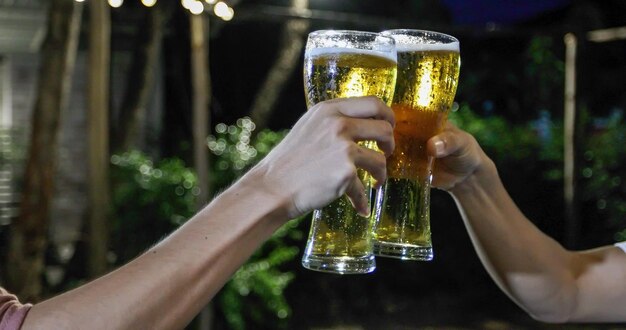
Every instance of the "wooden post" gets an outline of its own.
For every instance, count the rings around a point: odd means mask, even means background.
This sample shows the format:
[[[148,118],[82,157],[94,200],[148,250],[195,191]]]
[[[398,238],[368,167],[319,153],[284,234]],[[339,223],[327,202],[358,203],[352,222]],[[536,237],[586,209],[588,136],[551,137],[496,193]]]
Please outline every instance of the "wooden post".
[[[568,33],[564,38],[566,50],[565,59],[565,77],[564,110],[564,183],[565,225],[565,243],[570,249],[575,246],[579,230],[579,226],[575,204],[575,131],[576,99],[576,63],[577,39],[574,34]]]
[[[208,134],[208,128],[211,122],[209,108],[210,110],[211,90],[210,77],[208,59],[209,57],[207,32],[208,24],[203,14],[198,15],[190,14],[191,52],[192,100],[193,122],[193,146],[194,168],[198,176],[198,185],[200,189],[200,193],[197,197],[196,202],[199,210],[208,202],[210,189],[209,178],[209,165],[210,167],[208,148],[206,141]],[[211,302],[201,310],[199,317],[199,328],[203,330],[207,330],[212,328],[213,318]]]
[[[12,225],[6,265],[6,287],[25,301],[36,302],[41,298],[42,289],[41,280],[44,269],[44,255],[48,242],[49,216],[54,188],[54,178],[58,147],[58,131],[61,112],[67,105],[76,56],[82,9],[82,4],[65,0],[54,0],[50,2],[48,14],[47,33],[42,46],[36,100],[33,113],[29,148],[27,157],[19,215]]]
[[[0,128],[6,129],[12,127],[12,95],[10,73],[11,63],[9,57],[5,56],[6,57],[0,57]]]
[[[208,172],[209,168],[209,155],[206,140],[210,123],[209,108],[211,91],[210,86],[208,59],[207,25],[204,15],[190,15],[191,44],[191,68],[192,84],[193,138],[194,162],[194,168],[198,176],[198,182],[200,189],[200,194],[197,199],[199,209],[207,203],[209,196]]]
[[[280,51],[265,80],[257,93],[250,112],[250,116],[257,128],[257,132],[266,127],[269,118],[279,98],[281,92],[288,81],[300,58],[306,41],[306,37],[310,24],[310,20],[305,18],[290,18],[285,25],[282,33]],[[291,8],[296,12],[301,12],[308,9],[308,0],[292,0]]]
[[[134,45],[133,55],[130,66],[127,72],[127,85],[117,119],[113,121],[111,141],[111,149],[114,153],[127,151],[132,147],[137,147],[138,143],[137,131],[140,126],[138,121],[145,115],[146,109],[149,105],[154,85],[161,52],[161,45],[166,23],[174,8],[175,3],[168,1],[160,1],[152,8],[147,8],[142,22],[140,23]]]
[[[109,132],[108,128],[109,100],[110,38],[110,9],[106,0],[89,0],[90,14],[89,35],[88,82],[88,114],[87,118],[88,136],[88,159],[89,171],[88,182],[89,210],[87,227],[89,252],[88,269],[89,275],[93,277],[100,275],[107,270],[108,230],[107,220],[109,215],[110,203],[109,180]]]

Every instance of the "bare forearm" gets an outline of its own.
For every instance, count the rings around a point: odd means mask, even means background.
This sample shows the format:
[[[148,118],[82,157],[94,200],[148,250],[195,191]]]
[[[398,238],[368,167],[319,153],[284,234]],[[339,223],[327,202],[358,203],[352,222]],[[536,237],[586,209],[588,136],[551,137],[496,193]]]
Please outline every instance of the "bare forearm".
[[[265,192],[256,190],[249,184],[254,178],[249,178],[241,181],[222,194],[213,202],[173,234],[130,263],[111,273],[86,285],[33,307],[24,325],[24,329],[43,327],[50,328],[59,321],[64,328],[91,329],[130,329],[145,328],[158,329],[183,328],[219,290],[232,274],[275,229],[287,219],[283,210],[285,202]]]
[[[428,141],[428,152],[437,158],[432,185],[450,192],[457,204],[476,250],[484,266],[500,288],[519,305],[537,319],[549,322],[581,321],[592,322],[626,322],[626,254],[617,247],[607,246],[587,251],[568,251],[533,225],[521,212],[506,191],[498,175],[495,165],[483,151],[474,137],[449,123],[443,132]]]
[[[575,303],[576,289],[574,274],[571,272],[572,254],[564,249],[555,241],[541,232],[521,213],[504,188],[493,163],[488,160],[479,169],[462,184],[454,188],[451,192],[460,210],[479,257],[494,280],[515,302],[535,317],[547,321],[563,321],[568,318]]]

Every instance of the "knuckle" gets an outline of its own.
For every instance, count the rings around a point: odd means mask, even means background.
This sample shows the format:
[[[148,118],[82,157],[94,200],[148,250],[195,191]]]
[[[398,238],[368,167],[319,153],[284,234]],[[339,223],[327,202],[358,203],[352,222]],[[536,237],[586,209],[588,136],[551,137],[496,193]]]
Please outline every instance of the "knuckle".
[[[380,131],[381,135],[388,138],[392,136],[393,136],[393,126],[390,125],[392,124],[386,121],[382,121],[380,127]]]
[[[385,121],[381,127],[381,132],[384,137],[388,139],[391,139],[393,136],[393,128],[391,124],[391,123]]]
[[[327,116],[327,117],[336,109],[336,105],[332,103],[328,102],[324,102],[318,103],[319,107],[316,111],[320,116]]]
[[[376,152],[374,157],[375,165],[377,168],[384,169],[386,168],[386,158],[383,154]]]
[[[376,157],[374,161],[373,160],[373,165],[372,169],[370,169],[371,174],[375,177],[379,178],[384,177],[384,176],[386,172],[386,162],[384,156],[381,155],[381,157]]]
[[[379,97],[375,96],[369,96],[370,99],[376,104],[378,109],[380,109],[384,108],[385,104]]]
[[[320,102],[314,105],[312,109],[310,110],[315,110],[315,113],[319,115],[329,115],[329,114],[337,111],[338,109],[337,100],[333,99],[334,100],[328,100]]]
[[[354,160],[357,154],[361,152],[360,148],[357,144],[352,141],[348,140],[340,140],[333,145],[333,148],[336,148],[334,153],[336,158],[339,162],[340,166],[354,166]]]
[[[337,135],[343,135],[347,132],[349,131],[350,127],[349,123],[347,119],[343,117],[334,117],[329,124],[329,126],[333,133]]]
[[[363,153],[362,147],[361,147],[355,143],[351,142],[348,142],[346,145],[345,150],[346,154],[349,158],[351,160],[358,155],[362,153]]]
[[[363,100],[370,102],[376,102],[378,99],[379,101],[378,97],[372,95],[368,95],[363,97]]]
[[[355,166],[351,165],[352,166],[346,166],[340,171],[338,180],[343,184],[341,185],[346,185],[352,182],[353,178],[355,178],[357,174],[357,170]]]

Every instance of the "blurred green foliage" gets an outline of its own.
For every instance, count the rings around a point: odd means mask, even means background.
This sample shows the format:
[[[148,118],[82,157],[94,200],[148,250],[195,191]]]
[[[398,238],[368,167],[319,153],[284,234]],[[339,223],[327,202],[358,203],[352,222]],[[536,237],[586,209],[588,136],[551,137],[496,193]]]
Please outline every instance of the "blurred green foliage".
[[[588,120],[588,138],[583,141],[581,150],[582,158],[579,168],[581,190],[579,189],[581,202],[588,204],[597,214],[598,218],[607,220],[610,227],[620,229],[615,235],[614,239],[618,241],[626,241],[626,147],[626,123],[621,112],[617,111],[607,118]]]
[[[251,328],[250,321],[257,327],[268,328],[286,328],[291,309],[284,295],[284,291],[289,283],[294,279],[293,271],[284,271],[279,267],[289,262],[299,255],[299,248],[295,245],[302,240],[302,232],[298,227],[300,219],[294,219],[279,229],[234,275],[221,292],[219,296],[220,309],[231,329],[242,329]]]
[[[195,198],[199,192],[196,176],[192,169],[186,167],[182,160],[174,158],[170,159],[164,159],[156,163],[138,151],[133,151],[118,155],[111,156],[113,189],[112,200],[114,211],[112,219],[111,239],[112,249],[116,257],[116,264],[122,264],[132,259],[162,238],[183,223],[195,213]]]
[[[528,97],[532,97],[533,101],[537,104],[543,105],[542,108],[551,108],[555,99],[560,100],[562,99],[555,96],[562,94],[563,88],[564,62],[557,57],[554,52],[553,37],[547,36],[536,36],[530,39],[526,54],[527,63],[525,67],[525,75],[530,86],[526,89],[534,93],[529,93]]]
[[[607,118],[592,117],[585,110],[581,108],[578,121],[576,184],[578,193],[578,209],[584,217],[583,221],[594,224],[586,227],[605,227],[611,232],[616,232],[614,239],[618,241],[626,240],[626,168],[626,125],[622,112],[617,111]],[[554,186],[560,184],[563,178],[563,120],[551,120],[543,114],[536,120],[528,123],[514,124],[500,116],[493,115],[480,117],[466,104],[462,104],[459,109],[450,115],[450,121],[474,136],[485,151],[495,162],[502,176],[515,176],[525,178],[532,178],[532,173],[538,172],[542,176],[520,183],[526,185],[527,190],[541,189],[547,185]],[[552,196],[555,201],[561,196],[561,190]]]
[[[293,272],[280,270],[281,266],[293,260],[299,253],[298,244],[302,239],[303,233],[298,227],[301,218],[292,220],[278,230],[233,276],[220,293],[218,299],[220,309],[230,329],[244,329],[250,327],[251,322],[255,327],[276,328],[286,327],[291,310],[283,292],[294,277]],[[217,124],[215,130],[216,134],[208,137],[207,143],[214,157],[213,185],[217,189],[223,189],[269,153],[271,149],[283,139],[287,131],[278,131],[264,130],[254,135],[255,125],[249,118],[245,117],[237,120],[235,125]]]
[[[223,189],[243,174],[252,166],[269,153],[272,148],[281,141],[286,134],[286,130],[276,132],[269,130],[264,130],[255,135],[254,132],[256,126],[248,117],[244,117],[237,120],[235,125],[227,125],[223,123],[217,124],[215,128],[215,135],[212,135],[207,138],[207,143],[210,150],[213,155],[213,166],[212,185],[216,191]]]
[[[493,115],[481,118],[466,104],[462,104],[459,109],[451,114],[449,120],[475,137],[484,149],[488,150],[490,156],[499,162],[503,163],[507,161],[517,161],[534,155],[540,144],[538,139],[529,125],[514,125],[502,117]]]
[[[195,212],[195,198],[199,192],[197,178],[194,172],[178,158],[160,160],[157,164],[137,150],[111,157],[112,164],[114,218],[112,233],[112,249],[116,256],[116,264],[125,263],[143,251],[190,218]],[[283,292],[294,277],[293,272],[280,270],[281,266],[295,258],[299,253],[298,245],[302,241],[303,233],[298,227],[300,218],[290,221],[282,227],[236,272],[217,297],[219,311],[232,329],[244,329],[252,325],[273,328],[285,327],[291,311]],[[248,118],[240,118],[235,125],[217,124],[216,134],[208,137],[207,144],[213,155],[211,173],[212,185],[216,191],[221,191],[264,157],[288,132],[263,130],[254,136],[255,124]]]

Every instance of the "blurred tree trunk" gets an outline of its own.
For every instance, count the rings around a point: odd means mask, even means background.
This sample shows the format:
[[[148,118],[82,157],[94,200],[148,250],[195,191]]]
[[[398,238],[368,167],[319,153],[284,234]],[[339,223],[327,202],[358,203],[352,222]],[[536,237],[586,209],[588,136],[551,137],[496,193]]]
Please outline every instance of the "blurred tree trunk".
[[[256,96],[250,114],[251,119],[255,122],[257,132],[267,127],[267,123],[279,97],[281,92],[288,81],[300,58],[310,24],[309,19],[289,19],[283,30],[280,43],[280,53],[269,72],[262,86]],[[308,0],[292,0],[291,6],[295,11],[308,9]]]
[[[208,202],[210,189],[209,184],[209,155],[206,140],[211,122],[210,117],[211,85],[208,61],[209,54],[208,51],[207,29],[206,18],[202,15],[191,15],[190,20],[191,42],[191,65],[192,87],[193,92],[192,97],[194,168],[198,176],[198,181],[200,189],[200,194],[197,200],[199,208],[203,206]]]
[[[564,242],[566,247],[571,249],[575,248],[580,228],[580,222],[577,215],[576,202],[576,147],[576,66],[577,38],[574,34],[568,33],[564,38],[566,48],[565,63],[565,80],[564,103],[564,186],[565,224],[565,235]]]
[[[192,103],[193,121],[192,125],[193,135],[193,146],[194,168],[198,176],[198,185],[200,189],[200,194],[196,197],[197,208],[200,209],[209,201],[209,193],[211,188],[209,184],[209,174],[210,166],[208,148],[206,141],[208,134],[208,129],[211,124],[210,116],[211,86],[210,74],[208,60],[209,56],[208,33],[208,25],[204,15],[190,15],[191,48]],[[211,329],[213,321],[212,307],[210,303],[201,310],[199,318],[199,328],[203,330]]]
[[[156,69],[158,64],[165,27],[165,23],[173,11],[173,1],[159,1],[154,8],[146,9],[146,13],[139,27],[132,59],[128,72],[126,89],[117,120],[114,121],[112,129],[111,152],[121,152],[126,151],[137,144],[137,132],[139,121],[149,104],[154,84]]]
[[[90,0],[89,4],[90,14],[89,39],[88,78],[88,114],[87,118],[88,136],[88,167],[88,198],[89,204],[87,226],[88,237],[87,241],[88,249],[88,273],[92,278],[105,272],[108,266],[106,257],[108,249],[108,228],[107,221],[109,217],[110,201],[109,172],[109,137],[108,122],[110,86],[109,82],[110,60],[110,9],[106,0]]]
[[[62,0],[51,0],[48,13],[47,34],[42,46],[36,101],[33,114],[30,142],[26,164],[20,210],[20,214],[12,226],[6,269],[7,277],[7,287],[25,301],[36,302],[42,297],[42,274],[44,270],[44,254],[47,244],[50,208],[54,189],[54,177],[58,147],[58,130],[61,113],[68,103],[71,80],[76,56],[82,9],[82,5],[74,1]]]

